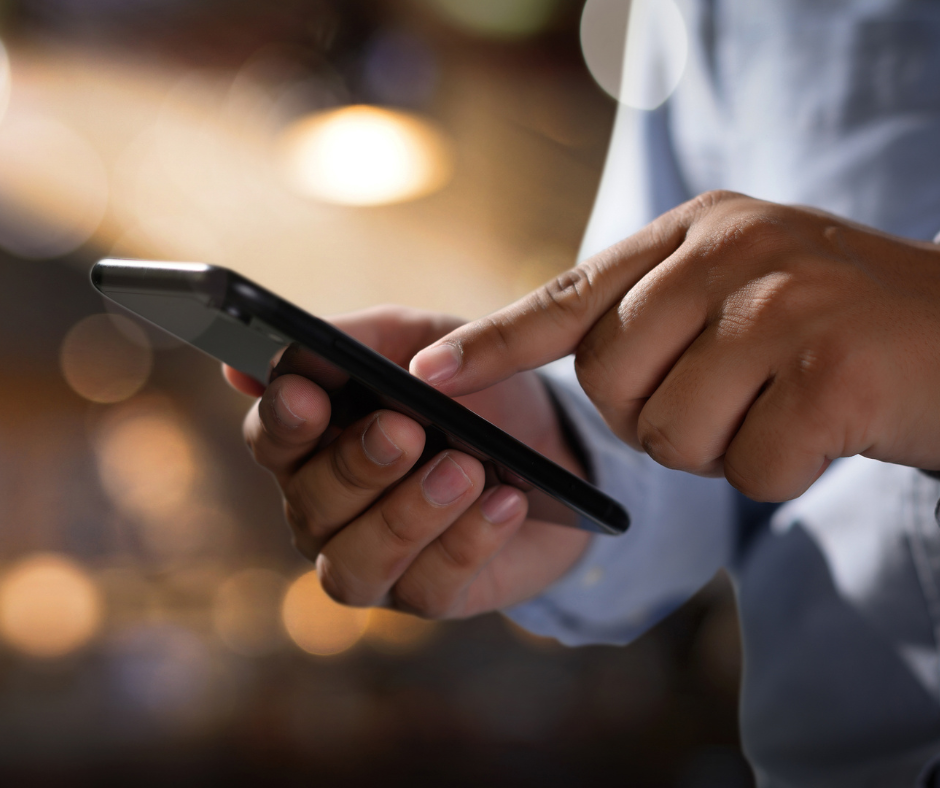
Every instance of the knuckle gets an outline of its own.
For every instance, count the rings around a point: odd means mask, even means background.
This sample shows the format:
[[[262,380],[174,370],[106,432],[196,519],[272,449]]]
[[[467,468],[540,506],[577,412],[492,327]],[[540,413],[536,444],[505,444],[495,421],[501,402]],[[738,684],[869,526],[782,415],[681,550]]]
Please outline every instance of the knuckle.
[[[794,367],[796,382],[802,392],[817,396],[829,388],[845,374],[847,365],[846,360],[839,351],[833,348],[816,347],[805,347],[797,353],[794,362]]]
[[[479,564],[484,552],[482,545],[472,544],[466,539],[446,539],[447,533],[437,540],[437,546],[442,559],[449,568],[460,571],[474,568]]]
[[[694,450],[690,447],[684,446],[666,429],[651,422],[649,418],[641,414],[638,424],[637,433],[640,444],[646,453],[661,465],[671,469],[695,473],[709,466],[713,458],[703,456],[703,452]]]
[[[388,506],[382,506],[377,509],[378,524],[389,542],[398,550],[407,551],[411,550],[422,544],[424,530],[421,526],[420,518],[408,516],[394,507]]]
[[[865,428],[844,432],[846,422],[859,425],[869,425],[881,408],[880,404],[891,396],[886,391],[891,384],[888,375],[878,373],[874,364],[867,354],[842,348],[826,349],[805,349],[798,354],[792,381],[797,388],[797,398],[802,422],[811,426],[817,435],[826,435],[831,445],[841,445],[849,434],[865,435]]]
[[[752,277],[722,298],[715,320],[719,334],[729,337],[759,330],[766,336],[777,337],[794,334],[805,336],[812,330],[816,337],[814,341],[839,341],[839,337],[826,326],[835,322],[831,317],[833,303],[837,303],[849,290],[844,284],[830,282],[810,267],[790,260],[785,270],[775,270]]]
[[[691,223],[697,218],[721,205],[748,198],[740,193],[724,189],[713,189],[701,193],[686,202],[679,205],[667,213],[683,223]]]
[[[612,433],[618,438],[636,451],[645,451],[644,446],[640,442],[637,436],[636,422],[632,422],[629,416],[615,410],[609,409],[599,409],[604,420]]]
[[[325,516],[323,500],[313,484],[298,477],[294,477],[294,481],[289,487],[286,497],[285,513],[289,524],[297,531],[305,534],[314,539],[319,539],[327,536],[328,529],[321,524],[327,520]]]
[[[578,377],[580,385],[611,431],[620,439],[636,450],[642,449],[638,440],[638,416],[647,399],[628,399],[624,397],[618,398],[616,394],[617,389],[606,375],[592,375],[585,379],[579,373]]]
[[[695,197],[690,201],[693,206],[700,209],[708,209],[729,201],[743,198],[745,196],[740,193],[725,189],[713,189],[702,193]]]
[[[725,479],[736,489],[750,499],[761,502],[781,501],[779,494],[767,480],[766,476],[760,472],[759,466],[752,462],[744,462],[730,455],[725,457],[724,466]],[[743,471],[742,465],[748,469]]]
[[[361,452],[361,441],[337,441],[336,450],[329,453],[329,464],[332,478],[336,480],[346,492],[354,495],[359,493],[371,491],[374,487],[360,469],[358,460]]]
[[[705,258],[711,265],[731,262],[736,266],[744,256],[750,257],[757,253],[764,255],[773,255],[783,251],[790,243],[791,236],[784,223],[780,218],[768,212],[745,212],[732,214],[721,221],[713,231],[705,247],[706,253]]]
[[[537,290],[533,293],[534,304],[537,309],[551,315],[560,321],[565,322],[573,318],[578,319],[590,310],[595,300],[595,272],[591,265],[583,264],[564,272]]]
[[[321,507],[320,499],[310,483],[295,476],[293,483],[289,486],[287,498],[289,499],[288,508],[288,522],[300,529],[310,530],[317,519],[317,514]]]
[[[796,355],[794,363],[796,380],[801,390],[814,400],[823,403],[834,398],[838,401],[853,391],[870,390],[872,382],[867,374],[869,361],[865,353],[854,347],[852,343],[831,337],[826,341],[802,348]]]
[[[722,305],[721,313],[717,320],[717,328],[720,336],[730,337],[743,335],[762,325],[766,325],[776,333],[780,331],[781,324],[789,322],[800,309],[802,298],[799,287],[793,276],[783,272],[774,272],[748,282],[746,287],[731,294]]]
[[[511,338],[504,319],[499,315],[484,318],[482,325],[483,344],[490,349],[494,353],[500,354],[508,351],[511,345]]]
[[[802,244],[800,233],[794,230],[793,218],[785,207],[768,204],[740,204],[741,196],[735,194],[736,202],[728,203],[729,198],[724,198],[724,205],[711,207],[711,219],[702,222],[692,229],[689,237],[695,241],[695,248],[687,263],[704,268],[709,284],[719,286],[730,279],[737,280],[756,267],[766,267],[766,262],[786,256],[788,268],[793,261],[794,253]]]

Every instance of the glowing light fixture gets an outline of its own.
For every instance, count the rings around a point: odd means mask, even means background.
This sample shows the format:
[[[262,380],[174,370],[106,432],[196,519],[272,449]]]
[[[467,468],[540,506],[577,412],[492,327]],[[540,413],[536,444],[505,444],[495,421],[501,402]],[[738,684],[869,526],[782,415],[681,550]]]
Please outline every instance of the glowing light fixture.
[[[64,377],[74,391],[88,400],[99,403],[115,403],[126,399],[136,393],[146,382],[152,368],[152,355],[146,333],[136,324],[125,316],[100,314],[87,317],[72,327],[63,341],[60,352],[60,363]]]
[[[0,582],[0,635],[13,647],[33,657],[52,658],[63,656],[85,645],[98,631],[102,618],[102,601],[98,589],[85,571],[71,559],[55,554],[37,554],[23,560],[12,568]]]
[[[369,614],[367,610],[349,608],[333,602],[321,588],[316,572],[312,570],[294,581],[285,595],[281,610],[283,623],[291,639],[303,650],[313,655],[326,656],[342,653],[354,645],[362,636],[366,629]]]
[[[335,204],[361,206],[381,205],[415,199],[441,189],[452,176],[451,151],[441,132],[425,120],[413,115],[369,106],[357,105],[307,116],[291,124],[283,133],[280,144],[281,159],[287,178],[294,188],[304,195]]]

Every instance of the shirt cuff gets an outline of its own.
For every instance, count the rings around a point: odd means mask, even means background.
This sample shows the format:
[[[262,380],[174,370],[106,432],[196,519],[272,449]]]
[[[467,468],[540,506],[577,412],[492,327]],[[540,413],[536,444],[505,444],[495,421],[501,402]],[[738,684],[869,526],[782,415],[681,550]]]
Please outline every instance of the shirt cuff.
[[[636,638],[685,601],[730,560],[733,548],[734,490],[722,479],[705,479],[667,469],[654,463],[647,455],[634,451],[612,434],[578,384],[570,358],[544,368],[541,373],[581,443],[596,486],[625,505],[631,517],[631,526],[623,536],[595,535],[580,561],[563,577],[536,598],[503,612],[515,622],[537,634],[553,637],[571,646],[592,643],[626,643]]]

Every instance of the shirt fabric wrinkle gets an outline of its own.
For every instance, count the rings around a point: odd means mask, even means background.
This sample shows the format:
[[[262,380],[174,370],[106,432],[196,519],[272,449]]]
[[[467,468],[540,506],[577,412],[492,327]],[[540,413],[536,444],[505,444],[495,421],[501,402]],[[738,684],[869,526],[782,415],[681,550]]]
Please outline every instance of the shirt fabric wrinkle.
[[[701,479],[660,467],[613,436],[581,390],[568,359],[543,372],[590,459],[596,484],[626,505],[634,524],[624,537],[596,536],[577,566],[539,597],[506,612],[519,624],[572,645],[630,642],[687,599],[724,566],[732,576],[741,617],[745,665],[741,701],[742,741],[761,788],[883,788],[940,786],[940,530],[935,513],[940,483],[917,470],[857,457],[836,461],[806,494],[782,506],[752,503],[719,479]],[[701,192],[721,187],[777,202],[811,205],[901,236],[940,242],[940,7],[938,0],[842,0],[824,3],[803,0],[677,0],[689,31],[689,62],[681,83],[663,107],[646,112],[620,106],[597,199],[582,247],[582,259],[623,239],[659,215]]]

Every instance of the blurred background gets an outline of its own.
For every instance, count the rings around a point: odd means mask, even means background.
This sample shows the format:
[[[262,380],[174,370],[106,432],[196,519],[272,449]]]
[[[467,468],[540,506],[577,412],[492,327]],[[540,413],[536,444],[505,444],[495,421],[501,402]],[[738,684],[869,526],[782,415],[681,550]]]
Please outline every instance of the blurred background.
[[[321,315],[392,301],[476,318],[572,265],[597,187],[613,118],[628,8],[623,0],[171,0],[6,0],[0,3],[0,519],[0,776],[19,785],[96,785],[122,778],[136,785],[267,780],[286,785],[610,785],[744,788],[753,782],[737,746],[736,709],[740,664],[737,623],[728,583],[720,576],[676,614],[628,648],[567,648],[523,633],[495,614],[464,622],[429,623],[393,613],[344,610],[326,599],[306,563],[292,551],[274,482],[251,462],[239,432],[249,400],[224,386],[217,363],[108,307],[87,284],[88,267],[104,254],[212,262],[232,267]]]

